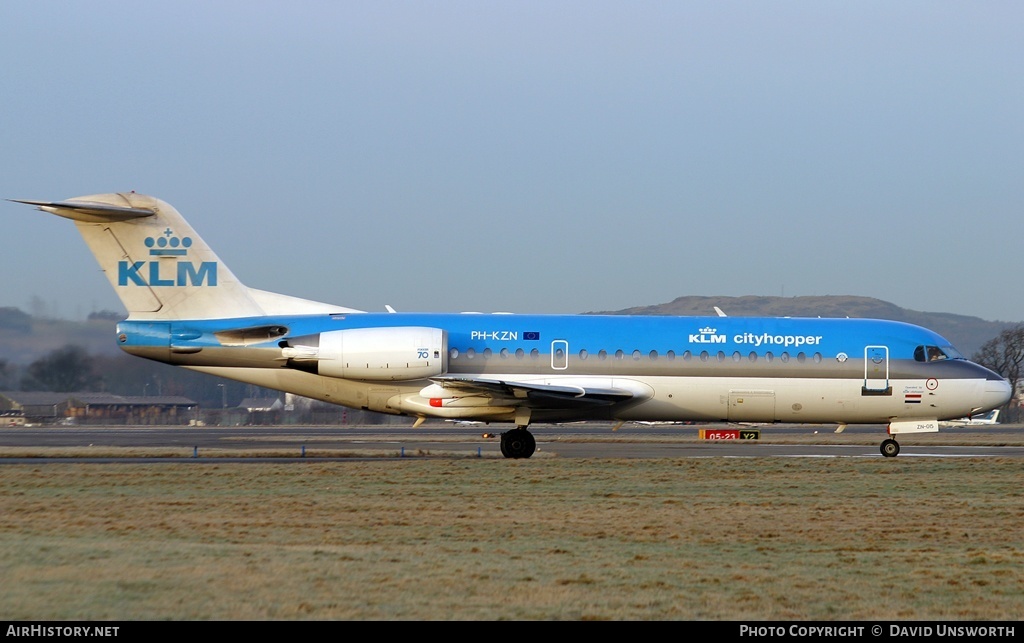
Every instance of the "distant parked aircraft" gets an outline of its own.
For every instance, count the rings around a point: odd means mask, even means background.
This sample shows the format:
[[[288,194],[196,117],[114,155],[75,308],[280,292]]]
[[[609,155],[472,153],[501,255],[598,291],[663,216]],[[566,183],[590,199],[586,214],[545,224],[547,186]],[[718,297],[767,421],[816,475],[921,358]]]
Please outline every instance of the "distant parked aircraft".
[[[998,408],[984,413],[976,414],[972,416],[959,418],[940,422],[940,426],[987,426],[999,424],[998,419],[1000,411]]]

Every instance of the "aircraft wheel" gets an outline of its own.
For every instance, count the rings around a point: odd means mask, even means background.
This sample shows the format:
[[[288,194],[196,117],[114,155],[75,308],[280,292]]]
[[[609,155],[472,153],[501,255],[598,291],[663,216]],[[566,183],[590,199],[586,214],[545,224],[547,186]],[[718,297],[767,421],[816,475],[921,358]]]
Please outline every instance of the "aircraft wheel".
[[[895,457],[899,454],[900,446],[896,440],[890,438],[883,441],[880,446],[881,454],[886,457]]]
[[[501,434],[500,443],[501,454],[507,458],[528,458],[532,456],[536,449],[536,442],[534,437],[528,430],[517,428]]]

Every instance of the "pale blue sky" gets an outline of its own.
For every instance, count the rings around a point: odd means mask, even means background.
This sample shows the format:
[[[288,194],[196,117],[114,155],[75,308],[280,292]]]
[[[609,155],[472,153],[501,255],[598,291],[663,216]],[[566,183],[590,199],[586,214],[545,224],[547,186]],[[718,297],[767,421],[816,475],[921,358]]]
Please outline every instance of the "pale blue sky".
[[[54,199],[131,189],[175,204],[245,284],[366,310],[439,311],[585,312],[663,303],[683,295],[858,295],[876,297],[914,310],[968,314],[991,320],[1024,321],[1018,265],[1024,197],[1024,5],[1014,2],[599,2],[301,2],[69,2],[6,0],[0,4],[0,198]],[[1,305],[29,310],[34,297],[64,317],[81,318],[96,309],[123,310],[70,222],[4,201]]]

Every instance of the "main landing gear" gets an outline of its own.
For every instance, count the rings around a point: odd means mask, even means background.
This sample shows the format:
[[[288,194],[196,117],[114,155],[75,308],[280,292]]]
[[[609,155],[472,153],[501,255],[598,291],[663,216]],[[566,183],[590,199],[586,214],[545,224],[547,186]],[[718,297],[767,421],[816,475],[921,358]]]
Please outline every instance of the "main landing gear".
[[[507,458],[528,458],[532,456],[536,449],[536,442],[534,436],[524,427],[517,426],[515,429],[500,434],[500,449],[503,456]]]
[[[897,441],[891,438],[887,438],[881,443],[880,448],[881,454],[886,457],[896,457],[900,451],[900,447]]]

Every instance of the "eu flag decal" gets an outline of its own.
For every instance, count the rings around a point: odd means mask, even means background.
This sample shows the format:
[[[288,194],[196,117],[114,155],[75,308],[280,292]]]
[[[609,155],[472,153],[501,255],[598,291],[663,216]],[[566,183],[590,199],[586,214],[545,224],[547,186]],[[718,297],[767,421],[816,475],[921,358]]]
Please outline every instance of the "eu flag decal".
[[[533,331],[524,331],[523,334],[523,339],[529,341],[536,341],[540,340],[540,333]]]

